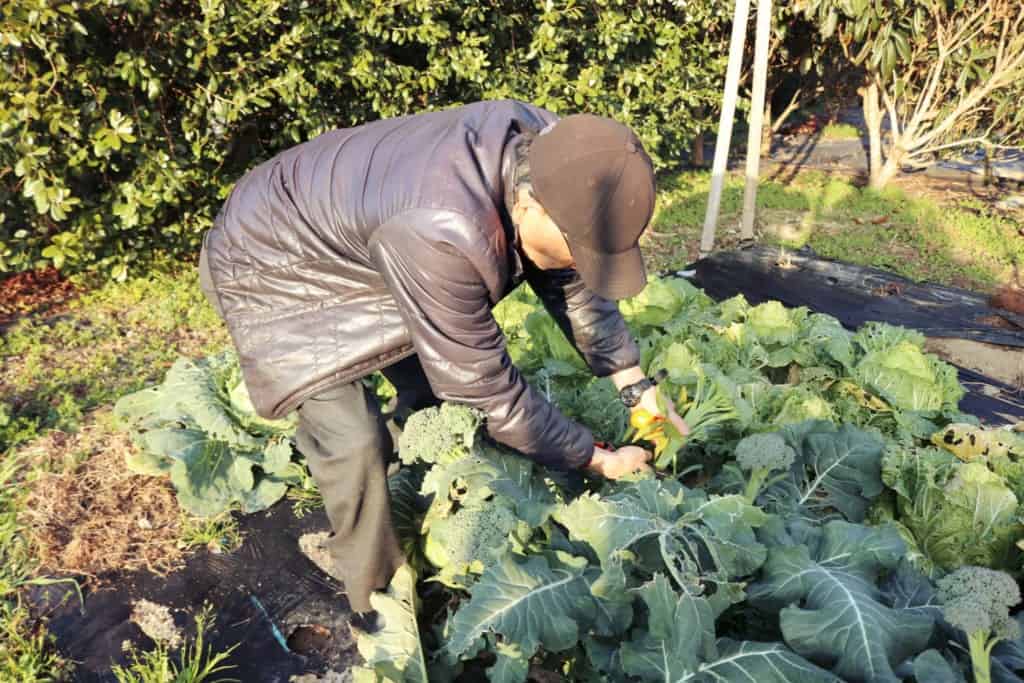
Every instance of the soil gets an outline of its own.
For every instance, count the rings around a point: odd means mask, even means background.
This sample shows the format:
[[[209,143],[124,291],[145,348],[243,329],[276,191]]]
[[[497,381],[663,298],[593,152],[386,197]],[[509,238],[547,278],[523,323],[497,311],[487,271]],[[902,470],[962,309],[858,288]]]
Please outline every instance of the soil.
[[[1012,285],[1008,285],[999,289],[993,296],[990,301],[990,305],[1019,315],[1024,315],[1024,289]]]
[[[51,314],[60,312],[68,302],[80,293],[81,289],[69,281],[56,268],[50,267],[41,270],[18,273],[0,281],[0,331],[5,330],[20,318],[35,314],[47,313]]]
[[[983,343],[970,340],[953,338],[928,338],[924,347],[944,360],[976,371],[1024,391],[1024,349]]]
[[[134,448],[127,434],[110,431],[91,423],[75,434],[53,432],[22,451],[23,456],[45,461],[56,471],[43,474],[27,484],[31,489],[19,517],[45,571],[79,576],[86,585],[101,585],[120,572],[145,569],[161,575],[180,566],[183,551],[179,546],[182,516],[172,487],[166,478],[136,475],[126,469],[123,458]]]

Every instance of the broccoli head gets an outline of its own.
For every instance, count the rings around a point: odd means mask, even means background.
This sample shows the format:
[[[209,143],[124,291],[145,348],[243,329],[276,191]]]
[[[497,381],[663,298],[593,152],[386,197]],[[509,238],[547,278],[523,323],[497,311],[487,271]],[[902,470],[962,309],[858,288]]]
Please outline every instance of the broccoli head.
[[[438,407],[430,407],[413,413],[406,421],[399,442],[399,452],[402,462],[408,465],[418,462],[448,464],[466,457],[472,452],[478,431],[483,422],[483,414],[477,410],[460,404],[444,403]]]
[[[943,616],[948,623],[966,633],[976,683],[989,683],[991,679],[990,668],[990,656],[992,650],[999,641],[1020,637],[1019,625],[1009,616],[1009,610],[1021,601],[1020,589],[1015,580],[1007,573],[982,567],[966,566],[957,570],[938,581],[937,599],[943,606]]]
[[[737,464],[740,469],[748,473],[748,480],[744,495],[748,502],[752,503],[769,482],[769,477],[772,472],[786,472],[792,466],[796,458],[796,452],[787,444],[782,436],[776,433],[760,433],[746,437],[737,444],[735,454]]]
[[[462,507],[453,514],[433,521],[430,526],[425,545],[425,553],[428,560],[441,571],[439,579],[451,585],[452,579],[468,571],[480,572],[488,564],[499,559],[509,548],[509,536],[519,520],[510,508],[494,500],[486,500]]]

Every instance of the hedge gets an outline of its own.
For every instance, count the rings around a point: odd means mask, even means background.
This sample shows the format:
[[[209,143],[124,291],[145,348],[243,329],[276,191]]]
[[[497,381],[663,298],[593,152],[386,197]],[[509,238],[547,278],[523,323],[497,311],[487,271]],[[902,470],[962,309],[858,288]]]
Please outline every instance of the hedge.
[[[0,273],[52,264],[70,270],[97,269],[121,280],[156,252],[182,258],[192,255],[235,180],[250,167],[282,149],[333,128],[482,99],[512,97],[530,101],[563,114],[586,111],[613,116],[635,127],[661,166],[677,160],[695,133],[712,126],[724,74],[730,5],[712,0],[470,1],[400,0],[82,0],[62,4],[49,0],[0,0],[0,221]]]

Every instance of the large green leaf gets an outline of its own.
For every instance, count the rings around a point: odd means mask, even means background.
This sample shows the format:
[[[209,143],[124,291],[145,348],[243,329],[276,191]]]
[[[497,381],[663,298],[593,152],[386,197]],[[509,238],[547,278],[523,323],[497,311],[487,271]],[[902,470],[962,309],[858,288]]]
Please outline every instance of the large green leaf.
[[[847,681],[896,681],[894,667],[925,649],[933,631],[933,617],[919,610],[889,607],[877,584],[881,575],[895,569],[904,551],[904,545],[897,532],[889,527],[871,528],[835,520],[820,528],[797,523],[784,533],[777,527],[762,535],[770,546],[761,579],[750,588],[751,601],[767,609],[780,610],[780,624],[786,643],[800,654],[831,669]]]
[[[798,454],[788,477],[768,489],[763,496],[767,510],[786,513],[797,512],[810,518],[826,518],[840,515],[849,521],[862,522],[870,505],[884,490],[881,474],[881,464],[885,446],[883,440],[873,433],[848,425],[837,426],[826,421],[812,421],[786,427],[781,432],[788,443]]]
[[[617,562],[623,552],[637,547],[647,549],[642,555],[657,557],[653,570],[668,571],[681,587],[698,595],[714,588],[711,600],[716,613],[742,599],[742,589],[736,579],[752,574],[765,559],[765,549],[758,543],[753,530],[767,519],[764,513],[749,504],[740,496],[708,496],[701,490],[688,490],[674,482],[648,479],[619,487],[616,492],[604,497],[594,494],[585,494],[555,512],[555,519],[569,530],[570,538],[588,543],[606,571]]]
[[[591,592],[595,599],[594,623],[592,629],[594,635],[602,637],[616,637],[630,627],[634,616],[633,603],[634,599],[629,588],[630,583],[623,560],[610,563],[603,571],[593,567],[587,569],[586,576]]]
[[[422,493],[435,496],[435,507],[446,498],[454,495],[462,504],[485,500],[496,494],[507,498],[520,517],[532,526],[538,526],[546,520],[555,501],[551,492],[542,477],[538,475],[532,463],[522,456],[491,446],[483,446],[470,456],[444,466],[434,466],[425,476],[422,487]]]
[[[490,633],[499,634],[503,642],[516,645],[528,657],[533,655],[542,644],[550,653],[572,648],[593,621],[594,600],[583,574],[587,562],[563,556],[550,562],[544,555],[522,558],[506,555],[502,561],[487,568],[481,577],[470,589],[470,599],[461,606],[450,621],[448,639],[443,649],[445,656],[453,663],[463,655],[473,656],[482,636]]]
[[[387,479],[391,503],[391,517],[394,528],[406,557],[417,567],[421,555],[419,547],[423,514],[427,507],[426,500],[419,492],[423,477],[422,470],[412,467],[403,467],[399,472]]]
[[[365,662],[381,679],[398,683],[429,683],[426,664],[417,624],[416,573],[407,565],[403,565],[396,572],[386,593],[373,593],[370,597],[371,605],[381,618],[382,627],[373,634],[359,633],[357,639],[357,647]]]
[[[715,621],[711,606],[704,598],[685,593],[680,595],[674,591],[665,575],[657,574],[651,582],[637,590],[647,607],[647,629],[639,629],[633,639],[622,645],[622,666],[627,673],[640,677],[644,680],[675,681],[698,669],[701,660],[714,659]]]
[[[645,629],[637,629],[633,639],[623,644],[621,654],[623,670],[645,681],[698,682],[725,681],[756,681],[760,683],[820,683],[838,681],[837,677],[807,661],[781,644],[773,643],[736,642],[724,639],[716,642],[714,638],[715,624],[712,608],[705,599],[691,595],[675,593],[664,575],[660,574],[639,590],[647,609],[647,625]]]
[[[244,513],[265,509],[283,497],[291,477],[293,451],[289,438],[294,427],[292,419],[276,421],[263,420],[253,413],[233,354],[225,353],[197,361],[179,359],[172,367],[161,385],[123,397],[114,408],[118,418],[132,430],[135,442],[143,453],[130,456],[127,464],[132,470],[153,474],[168,472],[183,508],[197,516],[215,516],[237,504]]]
[[[713,660],[700,664],[696,671],[677,680],[683,682],[708,683],[726,681],[768,683],[839,683],[842,679],[806,660],[782,644],[720,639],[717,643],[717,657]]]
[[[495,662],[487,671],[488,678],[491,683],[526,683],[529,671],[529,658],[523,654],[522,650],[517,645],[502,643],[497,643],[494,649],[496,657]]]
[[[619,552],[628,549],[643,539],[668,533],[683,514],[681,508],[684,492],[681,487],[671,490],[653,480],[647,480],[622,487],[618,492],[605,497],[595,493],[587,493],[555,511],[554,518],[568,530],[571,538],[589,543],[604,568],[614,562]]]

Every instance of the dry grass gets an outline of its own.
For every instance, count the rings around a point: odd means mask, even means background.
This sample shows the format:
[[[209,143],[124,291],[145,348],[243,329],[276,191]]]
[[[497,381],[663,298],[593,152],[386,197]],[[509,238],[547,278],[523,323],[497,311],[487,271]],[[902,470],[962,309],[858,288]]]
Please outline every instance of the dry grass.
[[[165,573],[179,566],[182,558],[180,543],[182,516],[173,490],[166,478],[135,475],[126,469],[123,458],[134,447],[127,435],[92,422],[73,435],[55,431],[24,450],[23,455],[44,459],[51,464],[63,464],[62,469],[40,475],[29,484],[30,491],[19,517],[43,569],[54,573],[80,575],[90,584],[102,583],[108,574],[144,569],[157,573]]]

